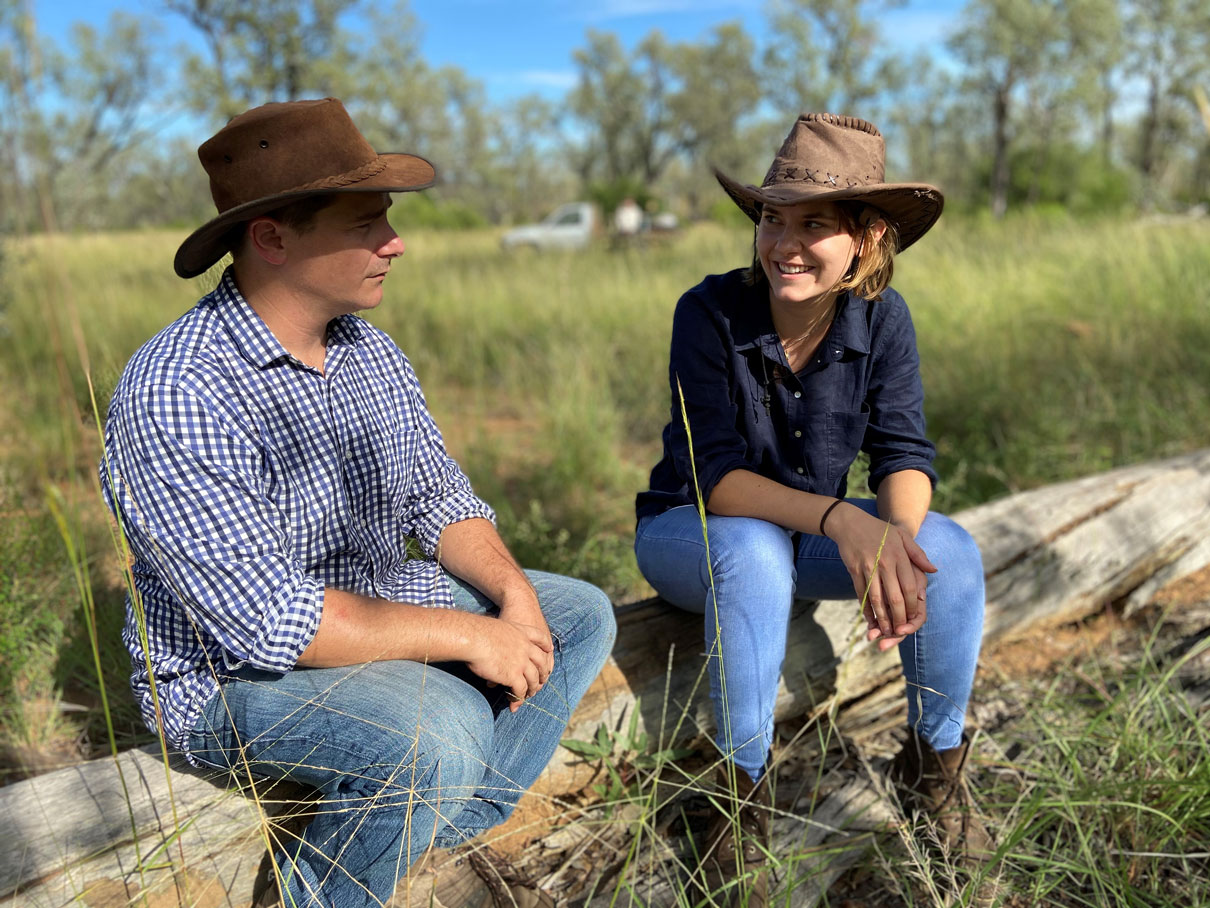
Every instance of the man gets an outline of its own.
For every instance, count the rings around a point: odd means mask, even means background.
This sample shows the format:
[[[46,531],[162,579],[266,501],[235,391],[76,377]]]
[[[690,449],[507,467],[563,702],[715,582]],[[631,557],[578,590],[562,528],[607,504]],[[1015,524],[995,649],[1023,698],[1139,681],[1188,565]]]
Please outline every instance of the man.
[[[628,196],[621,201],[614,213],[614,228],[616,241],[620,244],[628,244],[633,242],[637,237],[642,227],[643,215],[642,210],[632,197]]]
[[[287,904],[349,907],[387,901],[403,872],[431,846],[450,848],[503,821],[552,756],[572,710],[603,663],[615,636],[611,607],[602,592],[578,580],[520,570],[493,527],[494,516],[447,453],[406,356],[385,335],[355,315],[380,303],[383,283],[405,246],[386,219],[392,193],[432,186],[435,170],[419,156],[375,153],[335,99],[264,105],[238,116],[198,150],[220,215],[185,239],[174,265],[183,278],[202,274],[230,250],[234,259],[214,290],[137,352],[124,371],[110,405],[100,477],[133,550],[135,590],[123,636],[135,662],[132,683],[146,722],[195,763],[227,768],[239,777],[288,778],[317,788],[321,798],[306,831],[276,852],[277,879]],[[408,560],[409,539],[425,557]]]

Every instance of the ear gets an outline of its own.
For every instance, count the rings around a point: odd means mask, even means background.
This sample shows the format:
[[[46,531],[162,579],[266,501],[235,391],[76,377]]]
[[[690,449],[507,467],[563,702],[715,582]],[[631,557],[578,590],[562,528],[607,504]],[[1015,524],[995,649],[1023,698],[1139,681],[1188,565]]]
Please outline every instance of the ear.
[[[887,222],[882,218],[878,218],[868,228],[870,237],[875,244],[880,241],[885,234],[887,229]]]
[[[283,264],[286,260],[286,247],[283,224],[269,217],[257,217],[247,224],[247,243],[251,250],[267,263],[275,265]]]

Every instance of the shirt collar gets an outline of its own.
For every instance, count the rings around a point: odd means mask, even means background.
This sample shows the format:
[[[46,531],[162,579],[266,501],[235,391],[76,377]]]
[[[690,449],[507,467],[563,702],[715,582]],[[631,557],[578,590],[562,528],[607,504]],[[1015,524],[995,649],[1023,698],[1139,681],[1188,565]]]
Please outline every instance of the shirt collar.
[[[744,298],[732,322],[732,330],[737,351],[760,349],[767,356],[775,360],[779,358],[780,339],[773,324],[770,308],[767,303],[765,287],[763,283],[755,287],[744,286]],[[864,301],[847,290],[841,297],[836,316],[825,340],[828,359],[839,359],[843,348],[859,354],[868,354],[870,350],[869,329],[864,313]]]
[[[236,283],[232,267],[228,267],[213,292],[204,300],[215,306],[218,314],[243,357],[258,368],[264,368],[292,357],[243,296]],[[347,314],[329,322],[327,340],[330,345],[353,346],[363,337],[363,329],[360,318]]]

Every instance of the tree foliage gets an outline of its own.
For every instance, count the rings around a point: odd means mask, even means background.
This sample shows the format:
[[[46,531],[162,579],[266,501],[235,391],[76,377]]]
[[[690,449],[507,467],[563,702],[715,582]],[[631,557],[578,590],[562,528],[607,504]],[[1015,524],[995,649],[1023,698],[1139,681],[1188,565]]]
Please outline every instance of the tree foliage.
[[[266,101],[330,95],[342,98],[375,148],[421,153],[437,164],[440,185],[408,214],[437,224],[533,219],[562,199],[590,195],[606,204],[627,194],[679,207],[683,215],[704,214],[718,198],[711,167],[756,181],[795,114],[810,109],[859,115],[878,123],[887,137],[890,177],[930,180],[943,186],[952,204],[1002,213],[1015,206],[1054,204],[1082,210],[1183,205],[1210,199],[1210,142],[1194,101],[1196,87],[1210,88],[1210,5],[1203,0],[968,0],[945,38],[946,54],[902,58],[885,36],[906,0],[769,0],[766,37],[758,41],[739,21],[719,25],[691,41],[673,41],[654,30],[628,47],[612,32],[590,29],[572,56],[577,81],[562,100],[533,96],[492,104],[485,86],[458,67],[430,65],[421,52],[422,27],[406,0],[160,0],[159,17],[115,14],[100,28],[78,25],[61,48],[38,32],[31,0],[0,0],[0,230],[194,223],[211,209],[193,147],[235,113]],[[186,24],[195,39],[189,48],[163,48],[158,29],[169,18]]]

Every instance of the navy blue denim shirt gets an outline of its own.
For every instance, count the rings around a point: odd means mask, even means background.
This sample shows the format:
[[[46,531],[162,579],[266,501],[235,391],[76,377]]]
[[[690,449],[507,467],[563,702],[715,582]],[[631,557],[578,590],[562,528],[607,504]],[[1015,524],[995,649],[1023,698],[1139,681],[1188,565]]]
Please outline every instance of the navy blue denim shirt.
[[[797,373],[791,372],[771,316],[766,286],[749,287],[738,270],[708,277],[681,297],[674,314],[670,359],[671,419],[663,434],[664,456],[651,473],[650,490],[637,495],[638,518],[697,501],[693,487],[693,467],[705,502],[721,478],[735,469],[747,469],[795,489],[836,497],[846,494],[848,469],[861,449],[870,456],[869,485],[875,492],[883,478],[901,470],[920,470],[937,484],[932,464],[935,448],[926,437],[922,390],[914,328],[904,298],[889,288],[876,303],[846,293],[840,300],[834,322],[810,363]],[[681,412],[678,377],[692,435],[693,459]]]

